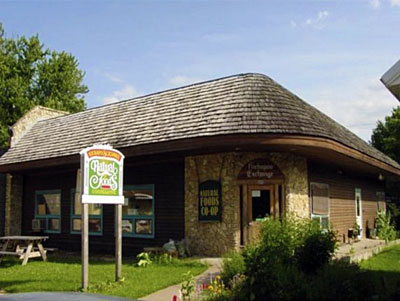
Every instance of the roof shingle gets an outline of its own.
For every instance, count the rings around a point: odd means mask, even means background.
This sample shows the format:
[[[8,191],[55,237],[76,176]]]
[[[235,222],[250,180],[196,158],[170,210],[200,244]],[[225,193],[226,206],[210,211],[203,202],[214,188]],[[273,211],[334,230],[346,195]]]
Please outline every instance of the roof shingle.
[[[0,165],[78,154],[84,148],[97,143],[110,143],[114,148],[119,148],[180,139],[229,134],[247,134],[251,133],[305,135],[332,139],[399,169],[400,165],[374,148],[342,126],[266,76],[259,74],[242,74],[166,91],[87,110],[79,113],[49,119],[38,122],[21,138],[19,142],[0,158]]]

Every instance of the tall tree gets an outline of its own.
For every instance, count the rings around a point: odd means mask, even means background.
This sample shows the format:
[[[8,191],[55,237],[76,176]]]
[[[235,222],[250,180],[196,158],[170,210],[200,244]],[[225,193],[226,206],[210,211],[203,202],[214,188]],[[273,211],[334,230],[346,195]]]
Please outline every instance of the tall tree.
[[[51,51],[43,47],[37,35],[29,38],[23,36],[15,39],[6,38],[2,24],[0,22],[0,147],[7,147],[9,138],[9,127],[13,125],[23,114],[36,105],[40,105],[73,113],[81,111],[85,109],[85,103],[84,96],[88,91],[87,86],[83,84],[84,72],[79,69],[77,60],[70,53]]]
[[[381,151],[396,161],[400,163],[400,107],[395,107],[392,112],[392,115],[385,117],[385,122],[378,121],[377,127],[373,131],[371,142],[373,146]]]

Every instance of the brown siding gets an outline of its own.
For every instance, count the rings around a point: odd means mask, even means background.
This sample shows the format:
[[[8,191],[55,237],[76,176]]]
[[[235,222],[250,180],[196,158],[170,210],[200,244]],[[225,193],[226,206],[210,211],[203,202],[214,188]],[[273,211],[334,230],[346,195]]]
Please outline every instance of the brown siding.
[[[123,238],[124,256],[141,251],[143,247],[154,246],[160,246],[171,238],[176,240],[184,238],[184,159],[178,159],[174,161],[160,163],[156,162],[147,165],[135,166],[124,165],[124,185],[154,184],[155,190],[155,239],[135,238]],[[61,172],[56,173],[38,174],[31,174],[25,175],[24,182],[23,227],[23,234],[33,234],[31,228],[31,222],[34,217],[35,190],[45,190],[62,189],[62,197],[61,234],[45,234],[51,237],[45,245],[67,250],[80,250],[80,235],[70,233],[71,195],[71,189],[75,188],[76,170]],[[90,252],[113,254],[114,250],[114,205],[103,205],[103,236],[90,235]]]
[[[0,236],[4,236],[5,220],[5,207],[6,187],[6,175],[4,174],[0,174]]]
[[[352,227],[356,221],[355,202],[355,188],[361,188],[362,208],[363,237],[366,236],[367,228],[373,228],[376,216],[377,202],[377,197],[376,193],[379,191],[384,191],[384,183],[374,179],[366,177],[362,175],[337,170],[329,166],[325,166],[314,162],[309,162],[309,181],[329,184],[330,196],[330,221],[335,231],[337,231],[338,239],[343,242],[343,240],[347,241],[347,235],[348,229]]]

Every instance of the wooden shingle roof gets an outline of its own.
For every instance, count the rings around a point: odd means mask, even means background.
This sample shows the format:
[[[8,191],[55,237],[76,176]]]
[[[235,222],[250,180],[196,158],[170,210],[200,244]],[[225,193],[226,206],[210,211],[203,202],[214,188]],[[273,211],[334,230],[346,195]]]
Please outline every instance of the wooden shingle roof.
[[[10,164],[77,154],[84,148],[97,143],[108,143],[117,148],[122,148],[181,139],[234,134],[283,134],[311,136],[331,139],[394,167],[400,169],[399,164],[369,145],[354,134],[265,75],[257,74],[242,74],[166,91],[87,110],[82,112],[40,121],[36,124],[11,148],[0,159],[0,165]]]

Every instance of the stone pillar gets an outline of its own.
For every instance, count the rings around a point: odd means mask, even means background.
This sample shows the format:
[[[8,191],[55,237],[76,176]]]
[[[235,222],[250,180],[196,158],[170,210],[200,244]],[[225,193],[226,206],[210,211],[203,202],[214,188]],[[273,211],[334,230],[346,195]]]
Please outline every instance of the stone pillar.
[[[22,209],[23,187],[23,176],[15,174],[6,174],[6,185],[5,208],[5,226],[4,233],[6,236],[11,235],[21,235],[22,219]]]

